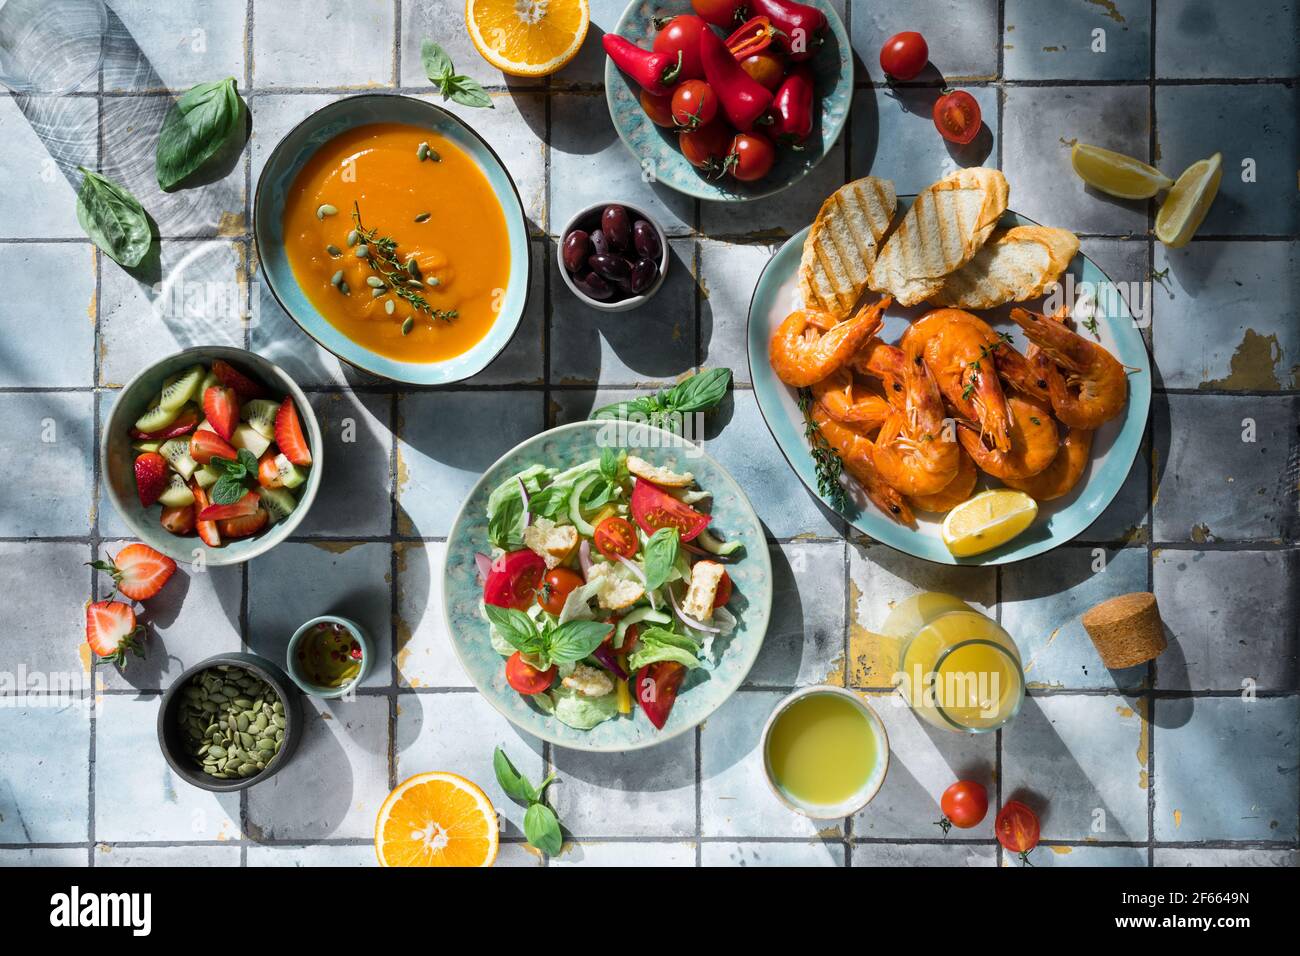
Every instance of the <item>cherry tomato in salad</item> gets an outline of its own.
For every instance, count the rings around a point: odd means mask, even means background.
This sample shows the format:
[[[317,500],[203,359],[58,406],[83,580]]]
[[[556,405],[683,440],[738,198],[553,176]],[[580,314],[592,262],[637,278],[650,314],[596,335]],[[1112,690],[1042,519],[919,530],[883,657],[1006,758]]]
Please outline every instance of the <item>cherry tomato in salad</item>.
[[[729,601],[733,592],[733,583],[728,573],[724,570],[718,584],[713,603],[713,608],[719,608],[725,606]]]
[[[524,695],[533,695],[546,690],[552,685],[557,673],[557,667],[553,665],[546,671],[539,670],[524,660],[520,652],[516,651],[507,660],[505,665],[507,682],[517,692]]]
[[[612,515],[602,520],[596,527],[593,537],[593,543],[603,556],[612,561],[621,556],[631,558],[635,556],[638,546],[638,540],[635,528],[628,520],[616,515]]]
[[[714,122],[700,128],[683,132],[679,139],[679,145],[684,156],[694,167],[711,173],[720,171],[731,144],[732,134],[728,126],[719,119]]]
[[[643,110],[651,121],[658,126],[669,128],[674,127],[672,112],[672,95],[661,96],[642,90],[640,94],[640,102]]]
[[[933,110],[933,119],[936,127],[946,140],[963,145],[970,143],[978,133],[982,125],[981,110],[978,103],[971,94],[962,90],[944,92],[936,101]]]
[[[1023,803],[1013,800],[1006,803],[999,811],[995,819],[995,834],[1000,844],[1009,851],[1017,854],[1023,864],[1029,865],[1028,855],[1039,843],[1040,828],[1039,821],[1035,813]]]
[[[565,568],[554,568],[544,574],[541,587],[537,589],[536,598],[538,604],[550,614],[559,615],[570,593],[585,583],[583,577],[575,571]]]
[[[691,6],[701,18],[714,26],[727,30],[731,30],[743,20],[745,4],[745,0],[691,0]]]
[[[629,655],[635,648],[639,638],[639,627],[636,623],[627,627],[624,634],[623,642],[617,653],[620,655]]]
[[[635,693],[642,710],[657,729],[663,728],[675,702],[678,691],[686,672],[685,666],[675,661],[661,661],[644,666],[637,672]]]
[[[751,182],[762,178],[770,172],[774,164],[776,156],[774,145],[768,137],[755,133],[739,133],[734,138],[727,158],[728,170],[735,179],[745,182]]]
[[[530,550],[522,549],[504,555],[493,563],[484,583],[484,602],[495,606],[525,610],[532,602],[546,569],[543,559]]]
[[[701,31],[709,28],[702,17],[689,14],[683,14],[671,18],[659,28],[652,45],[653,52],[675,55],[680,51],[682,56],[679,80],[699,79],[704,75],[700,57],[699,38]]]
[[[779,88],[783,80],[785,67],[784,61],[780,53],[770,49],[744,57],[740,62],[741,68],[752,78],[769,90],[774,91]]]
[[[717,97],[712,88],[703,80],[689,80],[678,85],[671,99],[671,114],[673,122],[679,128],[694,129],[711,123],[717,115],[718,107]]]
[[[976,826],[985,818],[988,808],[987,792],[984,786],[975,781],[961,780],[948,787],[941,796],[940,805],[944,817],[936,823],[946,835],[951,827],[966,829]]]
[[[891,36],[881,48],[879,60],[882,70],[889,76],[899,80],[910,80],[919,75],[929,61],[928,45],[920,33],[912,31],[904,31]]]
[[[692,540],[700,534],[711,520],[709,515],[698,512],[652,483],[639,478],[635,482],[630,504],[632,516],[646,534],[651,535],[660,528],[675,527],[679,532],[679,540],[685,542]]]

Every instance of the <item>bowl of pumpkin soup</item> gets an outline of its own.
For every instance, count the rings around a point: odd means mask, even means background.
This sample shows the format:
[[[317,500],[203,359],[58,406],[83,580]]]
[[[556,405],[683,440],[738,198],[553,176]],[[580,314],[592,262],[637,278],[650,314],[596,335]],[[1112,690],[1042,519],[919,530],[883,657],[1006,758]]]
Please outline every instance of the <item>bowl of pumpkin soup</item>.
[[[481,371],[504,349],[516,331],[526,305],[530,273],[527,224],[514,182],[492,148],[460,118],[431,102],[395,95],[364,95],[336,101],[315,112],[286,135],[271,154],[258,182],[254,208],[254,231],[262,274],[277,302],[314,341],[354,367],[389,379],[428,386],[460,381]]]

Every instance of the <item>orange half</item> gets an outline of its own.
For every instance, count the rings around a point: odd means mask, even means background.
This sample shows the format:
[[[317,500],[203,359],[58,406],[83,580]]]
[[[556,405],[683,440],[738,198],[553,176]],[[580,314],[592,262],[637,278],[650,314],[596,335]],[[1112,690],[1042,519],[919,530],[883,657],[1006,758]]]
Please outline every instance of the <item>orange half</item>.
[[[518,76],[543,76],[559,70],[576,56],[588,31],[590,14],[588,0],[466,0],[465,17],[470,38],[479,53],[491,64],[505,73]]]
[[[375,846],[380,866],[390,867],[482,867],[492,865],[497,855],[499,831],[496,813],[489,799],[477,785],[455,774],[444,772],[428,772],[411,777],[399,785],[386,799],[378,814],[375,831]]]

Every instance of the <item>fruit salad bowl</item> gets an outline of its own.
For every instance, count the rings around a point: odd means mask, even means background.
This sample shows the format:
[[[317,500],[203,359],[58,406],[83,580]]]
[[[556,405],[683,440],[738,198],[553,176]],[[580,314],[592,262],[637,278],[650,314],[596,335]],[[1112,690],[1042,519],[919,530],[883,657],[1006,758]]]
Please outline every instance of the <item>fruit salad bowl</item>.
[[[320,424],[303,391],[279,366],[247,350],[224,346],[199,346],[171,355],[140,371],[120,390],[103,426],[99,452],[101,473],[109,499],[137,539],[180,562],[216,566],[239,564],[261,555],[292,534],[312,505],[321,482],[324,453]],[[168,497],[146,506],[141,497],[141,456],[152,450],[168,464],[161,481],[174,495],[181,487],[196,488],[200,469],[225,474],[229,452],[222,452],[201,466],[193,460],[175,461],[176,445],[161,437],[169,430],[181,431],[188,416],[198,416],[194,429],[175,437],[184,440],[210,429],[213,416],[221,417],[225,409],[204,400],[210,382],[221,387],[211,390],[225,396],[230,421],[217,426],[233,433],[228,445],[219,435],[204,436],[212,444],[234,450],[240,460],[267,459],[271,477],[254,465],[241,480],[245,499],[258,505],[254,512],[223,520],[194,521],[195,529],[187,531],[182,520],[178,533],[163,525],[170,511],[186,520],[184,504],[167,507]],[[148,414],[158,414],[165,388],[182,403],[179,415],[146,437],[138,427]],[[296,416],[275,416],[272,403],[281,405],[289,398]],[[200,505],[212,503],[215,483],[198,490]],[[198,365],[208,374],[196,384],[187,383],[186,375]],[[276,462],[287,456],[311,462],[299,468],[286,459],[282,472],[275,472]],[[248,521],[260,521],[265,510],[267,524],[248,534]],[[222,371],[232,381],[218,381],[213,369]],[[225,528],[233,533],[214,533],[214,528]]]

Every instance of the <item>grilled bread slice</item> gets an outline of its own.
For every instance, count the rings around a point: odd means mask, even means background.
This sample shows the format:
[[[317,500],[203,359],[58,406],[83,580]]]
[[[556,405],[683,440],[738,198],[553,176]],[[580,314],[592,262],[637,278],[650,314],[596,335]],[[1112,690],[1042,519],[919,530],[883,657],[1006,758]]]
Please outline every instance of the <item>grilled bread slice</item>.
[[[848,315],[866,286],[869,271],[876,257],[881,239],[888,230],[896,208],[896,195],[892,182],[868,176],[846,184],[829,196],[822,205],[804,243],[797,284],[806,308],[823,310],[842,318]]]
[[[1051,284],[1057,282],[1079,249],[1078,237],[1067,230],[1028,224],[994,232],[988,241],[965,266],[946,277],[941,289],[930,298],[935,304],[970,309],[987,309],[1010,302],[1022,302],[1042,296]]]
[[[976,167],[957,171],[926,188],[919,194],[897,229],[886,241],[870,271],[869,284],[873,290],[891,293],[901,305],[910,306],[928,299],[940,290],[945,276],[969,262],[987,239],[1007,207],[1009,191],[1005,177],[999,170]]]

